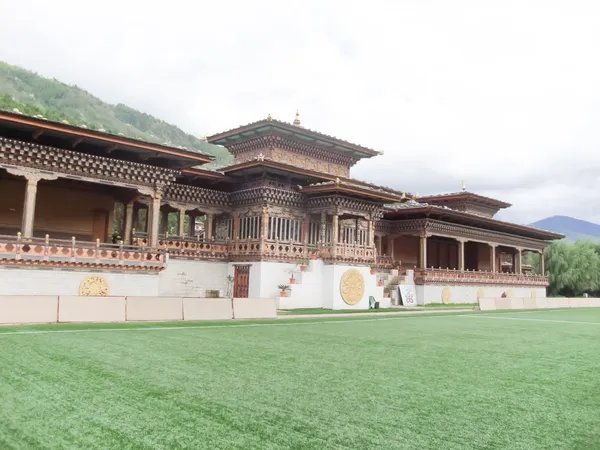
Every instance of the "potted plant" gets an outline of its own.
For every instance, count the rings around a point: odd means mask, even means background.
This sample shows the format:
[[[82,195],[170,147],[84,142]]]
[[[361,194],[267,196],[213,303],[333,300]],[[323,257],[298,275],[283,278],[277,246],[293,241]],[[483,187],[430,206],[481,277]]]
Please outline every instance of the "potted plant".
[[[386,286],[384,289],[384,298],[389,298],[391,290],[392,289],[391,286]]]
[[[227,287],[227,295],[226,293],[227,298],[232,298],[233,296],[233,291],[234,277],[230,275],[228,275],[226,279]]]
[[[294,269],[288,269],[288,271],[290,274],[291,275],[289,279],[290,285],[293,284],[295,284],[294,271]]]
[[[300,270],[304,272],[309,264],[309,263],[308,259],[302,259],[300,263]]]
[[[378,280],[377,285],[378,286],[384,286],[384,283],[383,279],[379,279],[381,280]]]
[[[280,291],[280,297],[287,297],[287,292],[286,292],[289,288],[289,286],[284,284],[281,284],[277,286]]]
[[[310,256],[312,260],[316,260],[318,256],[318,252],[317,250],[313,250],[310,252]]]
[[[370,267],[370,274],[373,275],[375,274],[376,270],[376,265],[374,264],[373,263]]]

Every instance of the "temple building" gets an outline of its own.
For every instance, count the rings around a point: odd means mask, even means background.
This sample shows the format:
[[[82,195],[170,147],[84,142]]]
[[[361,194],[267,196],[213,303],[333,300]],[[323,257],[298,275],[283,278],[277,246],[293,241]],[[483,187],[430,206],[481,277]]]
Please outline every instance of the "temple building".
[[[523,263],[526,252],[542,253],[549,242],[564,236],[494,219],[496,212],[510,204],[468,192],[422,197],[352,179],[349,171],[360,159],[376,157],[380,152],[302,127],[298,114],[293,124],[268,118],[208,137],[206,146],[225,146],[234,156],[234,164],[214,170],[203,168],[214,158],[194,150],[156,144],[12,112],[0,112],[0,295],[91,295],[81,287],[89,277],[102,277],[104,284],[94,295],[277,298],[280,308],[324,307],[333,309],[368,308],[372,300],[384,305],[403,303],[396,286],[414,285],[418,303],[471,303],[486,295],[545,296],[548,283],[542,264],[539,274]]]

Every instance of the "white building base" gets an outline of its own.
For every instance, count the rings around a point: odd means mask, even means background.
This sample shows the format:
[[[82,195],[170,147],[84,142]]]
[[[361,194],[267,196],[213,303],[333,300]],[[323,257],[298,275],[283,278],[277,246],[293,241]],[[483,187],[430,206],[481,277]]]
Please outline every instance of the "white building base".
[[[417,301],[419,305],[435,303],[470,304],[477,303],[479,298],[492,298],[501,297],[504,292],[507,297],[534,298],[546,298],[546,288],[542,287],[518,287],[506,285],[498,286],[500,285],[416,285],[416,289]]]

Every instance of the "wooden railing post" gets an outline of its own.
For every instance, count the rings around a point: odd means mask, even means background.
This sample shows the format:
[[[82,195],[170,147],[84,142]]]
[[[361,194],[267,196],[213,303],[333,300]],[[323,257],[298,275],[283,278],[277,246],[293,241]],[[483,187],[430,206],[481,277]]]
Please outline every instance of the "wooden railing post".
[[[45,262],[49,260],[49,235],[47,234],[46,233],[45,237],[44,256],[43,258]]]
[[[74,262],[75,262],[76,258],[75,250],[76,244],[76,239],[73,235],[72,237],[71,244],[71,261]]]
[[[19,231],[17,234],[17,239],[15,247],[15,259],[20,261],[21,257],[22,235]]]

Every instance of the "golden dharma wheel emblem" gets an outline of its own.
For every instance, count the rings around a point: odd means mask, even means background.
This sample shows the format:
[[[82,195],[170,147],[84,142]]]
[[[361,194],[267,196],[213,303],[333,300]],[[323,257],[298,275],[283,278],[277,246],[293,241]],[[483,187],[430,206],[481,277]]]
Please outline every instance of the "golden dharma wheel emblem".
[[[512,289],[508,289],[506,293],[506,296],[509,298],[513,297],[513,291]]]
[[[536,289],[532,289],[531,292],[531,298],[536,298],[537,296],[537,294]]]
[[[101,276],[89,276],[82,281],[79,288],[79,296],[100,296],[104,297],[109,295],[109,286],[106,280]]]
[[[483,288],[479,288],[477,292],[477,299],[484,298],[485,296],[485,292]]]
[[[340,283],[340,293],[344,302],[349,305],[357,305],[363,297],[365,292],[365,284],[363,276],[358,269],[348,269],[342,276]]]
[[[442,291],[442,301],[445,305],[446,304],[450,303],[451,296],[451,292],[449,288],[447,287],[445,287]]]

